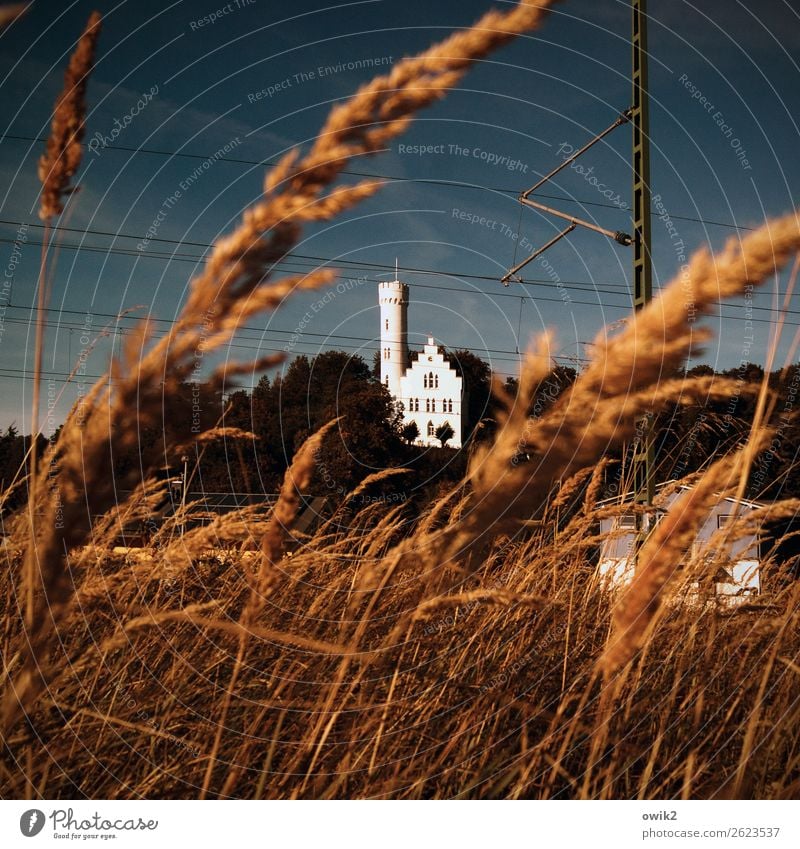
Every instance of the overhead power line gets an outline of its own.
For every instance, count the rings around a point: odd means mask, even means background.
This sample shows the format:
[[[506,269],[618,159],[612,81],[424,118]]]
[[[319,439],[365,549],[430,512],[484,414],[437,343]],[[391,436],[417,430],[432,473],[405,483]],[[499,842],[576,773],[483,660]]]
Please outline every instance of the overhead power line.
[[[380,271],[395,272],[395,266],[389,264],[291,253],[278,263],[281,269],[303,273],[323,265],[333,265],[344,270],[359,271]],[[605,281],[596,285],[572,280],[560,280],[560,286],[574,291],[622,296],[626,298],[626,303],[616,304],[598,299],[590,301],[570,298],[570,303],[583,306],[600,306],[605,308],[627,310],[631,308],[629,283],[625,282],[617,283]],[[187,253],[145,252],[123,247],[74,244],[59,242],[58,247],[63,250],[84,251],[92,253],[110,253],[116,255],[197,263],[202,262],[206,257]],[[473,295],[478,294],[493,298],[507,297],[538,302],[564,303],[564,297],[551,297],[544,295],[522,295],[505,292],[488,292],[482,289],[473,289],[464,287],[430,286],[420,283],[413,283],[414,287],[446,291],[455,291]],[[498,283],[496,276],[454,272],[413,266],[398,266],[401,272]],[[109,236],[116,235],[105,231],[57,226],[53,228],[86,235]],[[517,281],[523,286],[553,289],[553,281],[549,279]],[[208,243],[161,240],[172,244],[210,248]],[[749,309],[773,313],[772,307],[752,305]],[[0,219],[0,224],[22,226],[23,222]],[[720,306],[737,308],[741,305],[728,301],[720,301]],[[119,238],[137,239],[142,237],[131,234],[119,234]],[[0,237],[0,243],[15,243],[13,239]],[[40,241],[26,241],[29,246],[42,246]],[[786,314],[800,315],[800,310],[785,310]],[[741,317],[725,315],[726,319],[745,320]],[[29,223],[30,228],[44,226],[34,223]],[[376,276],[366,282],[380,282]],[[659,291],[665,287],[655,286],[654,290]],[[752,319],[769,323],[768,319]]]
[[[269,348],[265,343],[280,344],[288,340],[271,337],[267,334],[282,334],[294,336],[297,331],[278,328],[244,327],[240,330],[255,331],[261,335],[257,337],[236,337],[239,341],[227,343],[222,350],[235,349],[278,353],[286,350],[282,348]],[[340,341],[333,342],[329,347],[339,350],[362,351],[377,351],[380,347],[378,337],[351,336],[340,334],[327,334],[304,331],[298,335],[318,337],[321,345],[331,340],[343,340],[366,343],[359,345],[345,344]],[[490,355],[493,361],[519,362],[519,352],[511,350],[482,348],[480,353]],[[45,320],[44,326],[60,330],[86,333],[85,323]],[[43,312],[85,316],[85,312],[74,310],[61,310],[54,308],[46,308]],[[121,326],[108,331],[109,336],[116,334],[122,335],[134,330],[133,326]],[[562,355],[552,359],[570,361],[589,361],[582,357]],[[28,325],[29,321],[20,318],[6,317],[5,323]],[[148,320],[154,323],[176,324],[174,319],[152,317]],[[152,333],[152,338],[162,338],[170,332],[164,329],[158,329]],[[115,314],[92,312],[93,316],[99,318],[117,318]],[[299,345],[310,347],[316,343],[306,342],[292,344],[293,350]],[[320,352],[318,347],[315,351],[294,351],[296,353],[312,354]],[[243,345],[243,341],[259,342],[257,345]],[[32,308],[30,312],[39,312],[39,308]],[[516,355],[511,357],[503,357],[502,354]]]
[[[309,261],[314,269],[322,265],[332,264],[339,268],[358,271],[373,270],[409,273],[463,278],[497,283],[497,277],[492,275],[482,275],[452,271],[444,272],[437,269],[381,263],[332,257],[325,257],[292,252],[276,263],[276,267],[285,263],[300,260]],[[129,247],[75,244],[59,242],[57,247],[67,250],[85,250],[89,252],[109,252],[117,255],[170,260],[174,258],[179,261],[194,262],[202,262],[207,258],[200,254],[141,251]],[[141,240],[145,237],[132,234],[115,234],[98,230],[63,227],[55,225],[50,229],[87,235]],[[163,239],[150,239],[168,244],[209,249],[214,246],[209,243]],[[545,285],[552,287],[553,281],[547,278],[524,280],[525,286]],[[44,225],[0,219],[0,223],[14,226],[43,227]],[[597,286],[572,280],[566,280],[561,283],[576,286],[586,286],[587,290],[596,291]],[[625,291],[629,288],[627,283],[618,284],[606,282],[598,285],[603,286],[616,286]],[[9,238],[0,238],[0,243],[14,244],[16,240]],[[41,246],[42,242],[26,241],[26,245]]]
[[[483,185],[466,181],[448,180],[437,178],[418,178],[374,172],[351,170],[341,170],[341,174],[362,178],[377,179],[403,183],[417,183],[456,188],[486,191],[516,196],[520,193],[518,188]],[[191,153],[150,148],[109,145],[103,151],[125,152],[179,158],[206,160],[213,157],[218,161],[234,164],[272,168],[277,167],[278,163],[270,160],[255,160],[211,154]],[[615,204],[593,200],[569,197],[561,195],[538,193],[539,197],[585,206],[594,206],[624,212],[630,211]],[[744,231],[749,231],[756,228],[670,212],[670,218],[677,220]],[[33,142],[46,142],[46,138],[12,134],[4,134],[0,139]],[[660,214],[658,210],[653,210],[654,215]]]

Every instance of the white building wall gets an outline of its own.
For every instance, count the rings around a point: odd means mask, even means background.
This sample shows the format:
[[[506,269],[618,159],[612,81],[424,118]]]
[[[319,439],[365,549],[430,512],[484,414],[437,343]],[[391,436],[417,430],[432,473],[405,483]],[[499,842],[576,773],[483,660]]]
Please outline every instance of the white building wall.
[[[460,448],[463,440],[462,412],[463,396],[463,380],[440,351],[433,338],[429,337],[426,346],[400,380],[400,392],[397,398],[403,405],[405,422],[415,421],[420,432],[415,444],[439,447],[440,443],[435,434],[435,429],[446,422],[452,427],[454,435],[447,445],[454,448]]]
[[[437,447],[441,444],[435,435],[435,429],[448,422],[455,433],[446,445],[455,448],[461,447],[463,440],[462,406],[464,402],[463,381],[441,352],[432,337],[428,337],[427,344],[408,369],[407,318],[409,287],[398,280],[379,283],[381,381],[386,385],[394,399],[402,404],[404,423],[415,422],[420,435],[414,444]]]

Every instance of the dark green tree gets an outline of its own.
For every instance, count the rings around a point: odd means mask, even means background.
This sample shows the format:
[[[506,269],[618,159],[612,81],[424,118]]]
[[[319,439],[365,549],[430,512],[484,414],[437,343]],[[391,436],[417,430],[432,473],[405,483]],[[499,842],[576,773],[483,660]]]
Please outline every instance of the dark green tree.
[[[447,354],[449,360],[451,364],[462,378],[466,402],[462,408],[463,430],[465,440],[469,438],[478,423],[486,416],[492,416],[491,393],[491,368],[488,363],[468,350],[460,349]]]
[[[417,424],[415,421],[411,421],[402,426],[400,433],[402,438],[409,444],[413,443],[419,436],[419,429]]]
[[[440,442],[442,447],[445,447],[446,443],[454,437],[454,431],[449,422],[444,422],[435,429],[435,436]]]

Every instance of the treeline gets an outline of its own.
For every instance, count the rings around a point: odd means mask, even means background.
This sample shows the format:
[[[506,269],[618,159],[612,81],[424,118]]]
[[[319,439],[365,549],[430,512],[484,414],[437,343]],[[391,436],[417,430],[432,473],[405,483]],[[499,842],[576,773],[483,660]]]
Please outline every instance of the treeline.
[[[758,396],[765,374],[763,367],[750,363],[744,363],[738,367],[715,373],[711,367],[702,364],[685,373],[691,377],[726,377],[735,384],[730,396],[722,400],[709,400],[701,404],[673,405],[655,418],[655,429],[659,479],[677,479],[706,467],[709,463],[743,443],[749,435],[756,410]],[[783,370],[777,370],[767,375],[771,401],[767,404],[767,421],[774,432],[770,443],[754,460],[745,494],[746,498],[768,500],[800,496],[800,469],[797,464],[800,447],[800,363]]]
[[[303,441],[334,417],[339,423],[327,436],[318,455],[312,494],[340,497],[356,488],[368,475],[386,468],[408,467],[408,475],[387,477],[379,486],[382,497],[433,497],[464,476],[472,444],[492,437],[497,421],[497,401],[491,394],[491,366],[467,350],[448,353],[467,387],[464,448],[423,448],[413,445],[413,434],[403,427],[401,412],[377,376],[377,365],[341,350],[294,358],[282,375],[263,377],[252,391],[237,390],[223,398],[202,384],[187,384],[173,397],[165,398],[161,427],[141,431],[137,449],[112,460],[120,489],[133,488],[156,457],[162,459],[156,474],[166,478],[180,478],[185,451],[191,473],[190,492],[275,493],[293,456]],[[720,372],[737,386],[729,398],[700,404],[673,405],[657,415],[654,421],[658,481],[682,477],[700,469],[747,438],[764,372],[755,364]],[[747,493],[749,498],[800,496],[800,471],[796,460],[800,437],[796,414],[800,366],[768,375],[776,401],[770,415],[775,432],[770,447],[755,459]],[[0,437],[0,476],[4,490],[16,477],[31,441],[11,426]],[[541,386],[527,409],[532,419],[541,416],[575,380],[576,370],[559,365]],[[196,433],[217,427],[236,428],[251,435],[241,438],[224,437],[176,450],[171,434],[180,421],[190,421]],[[626,464],[624,452],[616,451],[607,474],[605,495],[614,494]],[[5,499],[4,514],[24,503],[24,487],[19,487]],[[714,371],[706,365],[690,369],[688,376],[714,376]],[[508,397],[516,397],[517,381],[508,378],[503,386]]]

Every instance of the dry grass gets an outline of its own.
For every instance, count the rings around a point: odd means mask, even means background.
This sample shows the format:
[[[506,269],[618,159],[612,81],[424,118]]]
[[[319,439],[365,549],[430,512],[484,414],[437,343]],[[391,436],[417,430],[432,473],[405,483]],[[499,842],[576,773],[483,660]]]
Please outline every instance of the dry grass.
[[[608,449],[630,437],[641,414],[674,402],[723,396],[731,387],[723,381],[664,379],[703,335],[687,318],[685,280],[676,280],[614,338],[599,337],[592,361],[568,392],[539,419],[526,415],[532,400],[551,369],[548,338],[539,341],[523,365],[518,398],[507,398],[495,442],[474,453],[466,481],[419,513],[380,500],[355,513],[352,498],[339,507],[351,517],[349,527],[331,519],[291,551],[286,544],[323,435],[312,436],[288,470],[279,501],[267,517],[250,508],[176,537],[180,514],[151,552],[114,552],[110,543],[125,520],[148,515],[160,493],[145,481],[126,504],[115,505],[110,457],[136,442],[129,411],[137,409],[140,427],[159,424],[161,398],[189,375],[198,344],[208,351],[223,345],[246,319],[271,307],[295,288],[324,285],[327,273],[268,282],[276,264],[297,239],[303,222],[330,217],[376,191],[374,184],[329,188],[350,157],[376,150],[405,128],[414,112],[444,94],[476,59],[541,21],[546,3],[524,3],[482,21],[372,82],[334,112],[307,157],[289,156],[265,183],[265,195],[233,235],[217,243],[169,338],[150,344],[146,325],[128,347],[114,389],[103,380],[72,414],[51,456],[58,459],[58,489],[41,493],[42,531],[19,517],[5,546],[6,566],[2,576],[3,740],[0,781],[3,796],[326,798],[343,797],[748,797],[793,798],[800,789],[798,589],[765,566],[766,597],[734,611],[669,603],[681,587],[671,574],[710,498],[737,483],[737,454],[719,459],[643,548],[636,581],[621,599],[601,590],[594,576],[595,509]],[[800,229],[793,213],[727,248],[718,258],[701,252],[689,266],[697,313],[767,277],[800,249]],[[24,592],[35,593],[35,622],[24,622]],[[723,559],[735,533],[728,528],[715,555]],[[188,435],[176,427],[164,443],[184,445]],[[796,503],[771,507],[773,514],[795,513]],[[34,562],[38,581],[25,580],[25,564]],[[391,476],[377,473],[353,495]],[[706,567],[690,560],[683,575]],[[86,512],[106,514],[92,526]]]
[[[312,541],[279,564],[254,613],[249,573],[255,563],[234,552],[221,558],[198,548],[183,565],[171,568],[97,550],[75,572],[80,601],[60,630],[63,642],[53,657],[61,672],[6,743],[17,760],[32,751],[31,768],[19,766],[8,756],[2,781],[6,795],[24,794],[27,780],[45,796],[198,796],[205,783],[207,796],[262,797],[599,796],[599,786],[582,787],[587,772],[603,771],[603,795],[618,797],[731,796],[754,713],[768,720],[753,725],[740,796],[786,797],[796,793],[800,765],[797,735],[797,594],[787,587],[759,600],[763,607],[731,613],[666,606],[650,633],[608,716],[602,757],[590,759],[589,736],[599,711],[602,686],[593,676],[611,625],[611,599],[594,585],[587,547],[590,520],[578,511],[554,546],[546,530],[499,540],[482,567],[454,594],[429,594],[422,560],[404,565],[368,592],[353,589],[376,562],[359,554],[394,533],[409,534],[408,523],[397,515],[355,540],[352,530]]]
[[[63,197],[74,191],[69,182],[78,170],[82,156],[82,141],[85,131],[86,103],[86,93],[89,77],[92,72],[97,42],[101,27],[101,14],[93,11],[73,53],[65,73],[63,89],[57,100],[54,108],[50,134],[47,141],[45,154],[41,156],[38,165],[38,174],[42,187],[39,215],[43,221],[48,221],[63,211]]]

